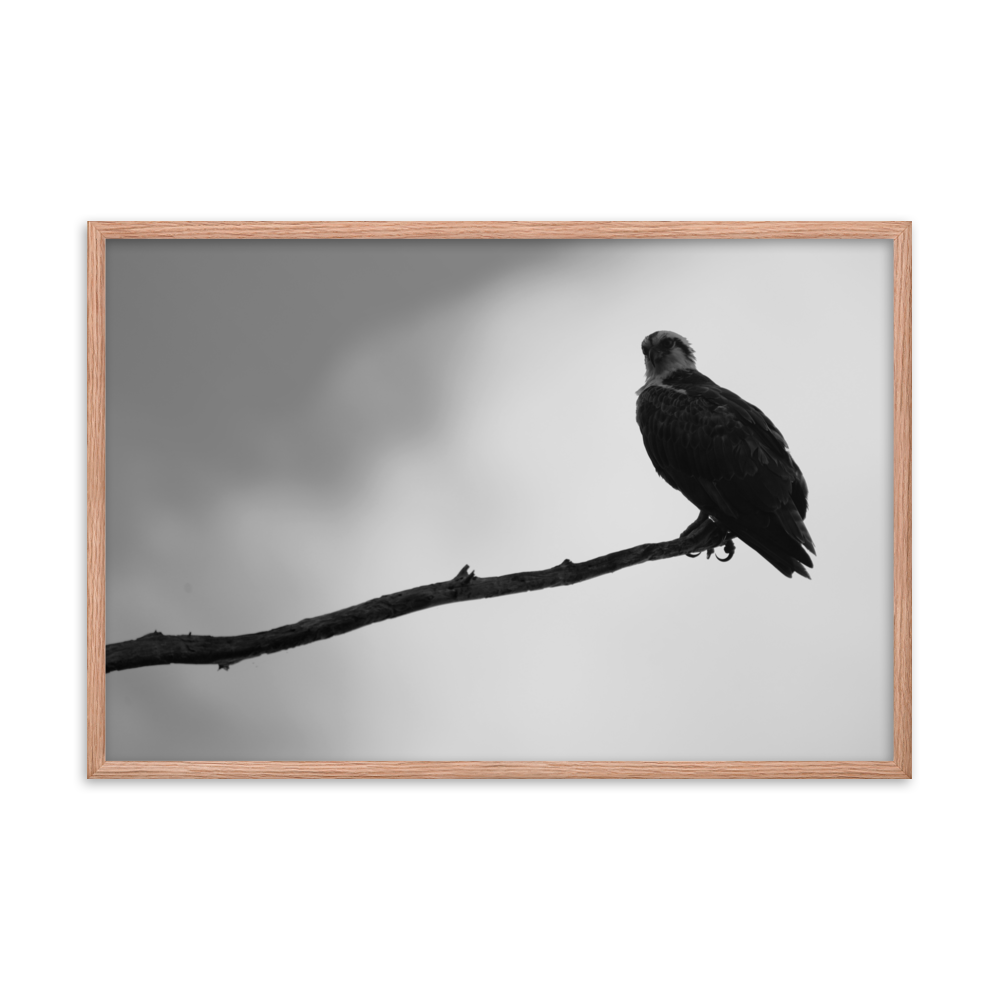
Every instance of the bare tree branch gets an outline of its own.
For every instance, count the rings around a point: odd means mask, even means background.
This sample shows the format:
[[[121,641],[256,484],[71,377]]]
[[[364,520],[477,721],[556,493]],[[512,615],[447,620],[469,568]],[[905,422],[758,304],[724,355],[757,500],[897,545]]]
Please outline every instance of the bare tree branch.
[[[479,578],[465,565],[453,579],[378,597],[358,605],[263,632],[227,637],[163,634],[155,631],[137,639],[106,645],[106,672],[170,663],[216,664],[225,669],[236,662],[330,638],[371,624],[441,605],[570,585],[645,562],[712,551],[723,544],[731,557],[732,545],[722,527],[702,515],[677,540],[645,544],[578,563],[567,561],[546,570],[515,573],[496,577]]]

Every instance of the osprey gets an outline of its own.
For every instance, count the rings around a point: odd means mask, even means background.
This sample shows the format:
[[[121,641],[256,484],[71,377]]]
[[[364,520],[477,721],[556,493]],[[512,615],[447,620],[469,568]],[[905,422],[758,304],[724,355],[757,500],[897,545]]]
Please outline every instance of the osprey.
[[[797,573],[809,578],[805,567],[813,566],[807,550],[815,554],[813,542],[803,520],[807,509],[807,485],[780,432],[762,411],[697,371],[691,345],[685,338],[669,331],[656,331],[642,341],[647,379],[637,394],[637,419],[648,455],[659,475],[702,511],[695,527],[709,518],[722,526],[730,535],[742,539],[787,577]]]

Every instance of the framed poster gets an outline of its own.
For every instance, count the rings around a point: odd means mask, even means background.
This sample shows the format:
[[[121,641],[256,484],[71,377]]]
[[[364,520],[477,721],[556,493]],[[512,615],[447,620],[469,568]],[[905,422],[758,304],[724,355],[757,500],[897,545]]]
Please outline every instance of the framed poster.
[[[88,232],[88,776],[113,777],[906,777],[911,775],[910,656],[910,223],[809,223],[206,223],[91,222]]]

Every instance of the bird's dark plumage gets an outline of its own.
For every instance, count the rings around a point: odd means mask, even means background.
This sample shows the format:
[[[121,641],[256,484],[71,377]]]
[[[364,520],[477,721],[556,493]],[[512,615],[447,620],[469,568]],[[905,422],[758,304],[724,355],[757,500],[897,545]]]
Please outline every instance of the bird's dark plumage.
[[[660,476],[736,537],[742,539],[787,577],[797,573],[807,577],[815,547],[804,523],[808,491],[802,472],[792,458],[780,432],[762,411],[695,370],[693,352],[685,339],[667,331],[657,331],[642,342],[647,365],[647,381],[638,394],[637,419],[649,457]]]

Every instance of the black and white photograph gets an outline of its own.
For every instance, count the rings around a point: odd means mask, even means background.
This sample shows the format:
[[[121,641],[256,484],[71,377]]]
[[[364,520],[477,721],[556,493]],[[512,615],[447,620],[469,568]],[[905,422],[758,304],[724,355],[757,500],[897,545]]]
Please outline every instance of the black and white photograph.
[[[893,243],[888,239],[690,240],[662,239],[221,240],[107,240],[107,760],[600,760],[891,761],[893,754]]]

